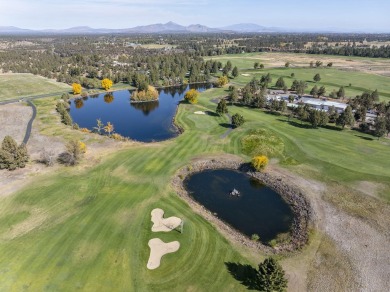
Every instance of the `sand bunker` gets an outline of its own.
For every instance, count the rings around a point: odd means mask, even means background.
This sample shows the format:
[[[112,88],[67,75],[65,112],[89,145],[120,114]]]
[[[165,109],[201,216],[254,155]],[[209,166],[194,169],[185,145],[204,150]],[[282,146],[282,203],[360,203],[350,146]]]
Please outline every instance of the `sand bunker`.
[[[149,246],[151,250],[150,252],[150,256],[147,264],[147,268],[151,270],[158,268],[160,266],[161,258],[166,254],[175,252],[179,249],[180,245],[179,241],[175,241],[167,243],[164,242],[158,238],[152,238],[148,243]]]
[[[154,223],[152,227],[152,231],[155,232],[169,232],[178,227],[182,222],[181,218],[175,217],[163,218],[164,212],[162,209],[157,208],[157,209],[152,210],[151,215],[151,221]]]
[[[203,115],[207,114],[203,111],[197,111],[195,112],[194,113],[194,114]]]
[[[251,75],[249,74],[244,73],[240,75],[245,76],[247,77]]]

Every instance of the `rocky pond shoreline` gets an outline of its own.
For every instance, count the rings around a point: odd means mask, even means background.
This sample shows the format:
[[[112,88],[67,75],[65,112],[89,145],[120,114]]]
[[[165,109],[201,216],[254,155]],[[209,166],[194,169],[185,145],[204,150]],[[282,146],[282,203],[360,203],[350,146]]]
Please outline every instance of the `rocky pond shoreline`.
[[[308,233],[311,222],[313,218],[312,209],[308,201],[303,192],[289,182],[285,182],[278,174],[271,171],[267,172],[255,172],[251,166],[238,158],[231,158],[224,160],[211,159],[197,160],[181,169],[176,173],[172,181],[172,185],[180,197],[187,201],[193,210],[200,214],[207,220],[213,223],[224,234],[232,240],[247,246],[259,249],[269,253],[275,253],[290,252],[298,250],[308,243]],[[184,185],[184,181],[186,177],[192,174],[206,170],[212,170],[214,169],[231,169],[241,171],[259,180],[280,195],[289,205],[294,215],[294,219],[292,225],[290,233],[290,240],[272,247],[257,241],[252,240],[235,229],[220,219],[190,196],[187,191]]]

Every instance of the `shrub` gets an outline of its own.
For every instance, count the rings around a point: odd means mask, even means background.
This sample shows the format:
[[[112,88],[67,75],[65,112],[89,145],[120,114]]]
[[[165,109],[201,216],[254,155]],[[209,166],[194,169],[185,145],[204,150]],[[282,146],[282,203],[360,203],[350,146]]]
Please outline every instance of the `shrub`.
[[[260,240],[260,238],[258,234],[254,234],[251,236],[251,240],[253,241],[257,241],[256,242]]]
[[[87,147],[85,143],[80,141],[79,142],[79,148],[81,153],[86,153],[87,149]]]
[[[24,168],[29,159],[29,156],[27,150],[26,145],[22,143],[18,146],[15,140],[10,136],[5,136],[3,140],[2,145],[0,151],[0,169],[14,170],[18,168]]]
[[[58,161],[63,164],[69,166],[76,165],[81,158],[82,154],[84,154],[86,150],[86,147],[84,143],[76,140],[72,140],[66,144],[66,151],[62,153],[58,156]]]
[[[47,166],[53,166],[55,161],[55,155],[54,151],[50,150],[48,150],[42,149],[40,157],[39,162],[45,164]]]
[[[91,131],[87,128],[80,128],[80,131],[84,133],[90,133]]]
[[[268,158],[266,156],[262,155],[258,156],[255,156],[252,160],[252,165],[256,171],[262,171],[268,164]]]

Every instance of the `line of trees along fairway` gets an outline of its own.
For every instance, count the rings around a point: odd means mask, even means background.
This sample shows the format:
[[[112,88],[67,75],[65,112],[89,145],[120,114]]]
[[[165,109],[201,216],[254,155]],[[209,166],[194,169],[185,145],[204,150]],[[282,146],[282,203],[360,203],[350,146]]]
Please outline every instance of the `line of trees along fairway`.
[[[390,134],[390,102],[379,102],[379,95],[377,90],[370,92],[366,92],[349,100],[349,103],[344,112],[338,113],[334,106],[329,107],[327,111],[316,110],[307,105],[301,104],[292,110],[288,110],[286,101],[273,99],[268,102],[266,97],[269,85],[272,81],[270,74],[266,74],[259,79],[254,78],[242,88],[238,90],[235,86],[230,86],[229,100],[231,104],[239,104],[251,107],[264,109],[276,114],[283,114],[287,113],[289,120],[294,117],[301,121],[302,126],[304,122],[309,123],[313,128],[324,127],[331,123],[343,129],[347,126],[353,128],[358,124],[358,130],[380,137]],[[300,95],[302,94],[307,86],[307,82],[294,80],[290,89]],[[326,94],[326,90],[324,86],[318,88],[316,84],[311,90],[311,94],[315,97],[320,97]],[[366,119],[367,110],[374,110],[378,116],[372,125],[367,124]],[[344,97],[345,93],[343,86],[334,94],[340,97]],[[280,77],[276,82],[275,87],[283,86],[284,81]],[[289,96],[289,101],[294,102],[294,96]]]

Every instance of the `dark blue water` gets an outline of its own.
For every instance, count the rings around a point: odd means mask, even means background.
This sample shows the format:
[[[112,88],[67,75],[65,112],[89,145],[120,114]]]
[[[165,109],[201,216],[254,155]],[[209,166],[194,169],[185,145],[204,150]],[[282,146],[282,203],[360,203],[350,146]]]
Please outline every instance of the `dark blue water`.
[[[293,214],[291,209],[287,203],[282,199],[280,195],[264,185],[259,181],[242,172],[231,170],[221,169],[223,170],[208,170],[194,174],[186,178],[184,182],[187,190],[194,199],[227,223],[237,230],[249,237],[254,234],[259,235],[262,242],[267,242],[273,239],[280,233],[285,233],[290,231],[293,219]],[[240,192],[240,196],[233,196],[228,193],[235,188]]]
[[[145,142],[160,141],[172,138],[178,135],[177,130],[172,123],[179,102],[183,100],[185,93],[190,89],[194,88],[201,92],[211,87],[209,85],[201,84],[182,87],[172,87],[159,90],[159,101],[143,103],[130,103],[130,97],[131,93],[128,90],[118,91],[108,94],[101,94],[81,99],[71,101],[70,114],[74,122],[78,124],[81,128],[86,128],[93,130],[97,123],[98,118],[105,124],[110,121],[114,126],[114,132],[134,140]]]

